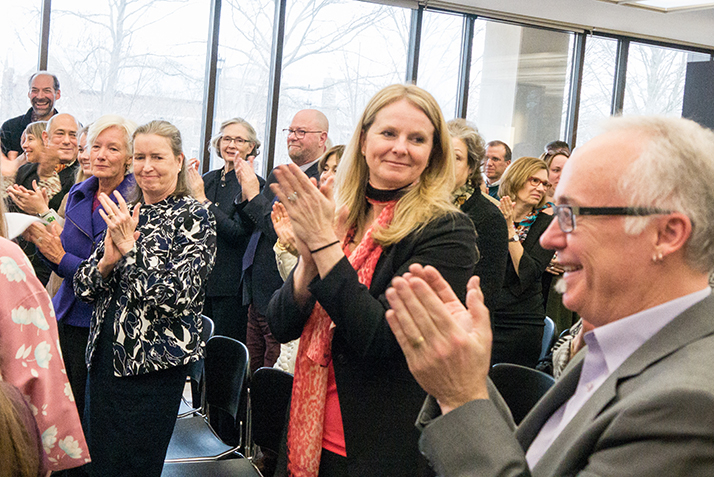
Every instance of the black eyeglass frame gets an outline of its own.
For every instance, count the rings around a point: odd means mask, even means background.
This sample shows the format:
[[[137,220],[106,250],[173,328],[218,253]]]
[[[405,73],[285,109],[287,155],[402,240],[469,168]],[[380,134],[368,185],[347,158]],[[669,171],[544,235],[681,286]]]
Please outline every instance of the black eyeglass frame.
[[[671,211],[656,208],[646,207],[581,207],[574,205],[564,204],[566,205],[553,205],[554,213],[558,221],[558,225],[563,233],[572,233],[576,228],[576,216],[639,216],[641,217],[653,215],[669,214]],[[572,219],[572,227],[567,227],[564,223],[566,216],[561,216],[561,210],[568,210]]]
[[[295,129],[293,130],[289,128],[286,128],[282,130],[288,137],[290,134],[294,134],[297,139],[303,139],[307,133],[320,133],[325,132],[321,130],[317,130],[311,131],[307,130]]]

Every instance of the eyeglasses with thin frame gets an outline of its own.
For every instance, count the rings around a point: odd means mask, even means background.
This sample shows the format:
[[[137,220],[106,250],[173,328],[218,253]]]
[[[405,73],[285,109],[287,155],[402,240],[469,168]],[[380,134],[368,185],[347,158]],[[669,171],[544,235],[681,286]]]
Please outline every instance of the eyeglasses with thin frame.
[[[527,179],[527,180],[530,184],[532,186],[536,188],[542,184],[546,190],[549,188],[550,184],[548,181],[544,181],[536,177],[532,176]]]
[[[297,129],[287,128],[282,130],[288,137],[292,134],[298,139],[303,139],[307,133],[320,133],[324,132],[320,130],[308,131],[310,130]]]
[[[575,217],[579,215],[584,216],[645,216],[665,214],[671,213],[671,211],[655,208],[641,207],[581,207],[574,205],[553,205],[555,217],[556,215],[560,229],[565,233],[570,233],[574,231],[576,227],[576,221]]]
[[[241,146],[246,143],[250,143],[251,141],[239,137],[235,137],[223,136],[222,141],[227,144],[230,145],[230,143],[235,142],[237,146]]]

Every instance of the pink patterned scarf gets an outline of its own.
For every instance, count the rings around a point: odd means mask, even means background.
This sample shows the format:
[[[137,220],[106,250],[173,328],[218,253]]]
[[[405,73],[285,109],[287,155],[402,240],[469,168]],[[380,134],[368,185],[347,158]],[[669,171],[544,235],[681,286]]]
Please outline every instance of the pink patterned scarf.
[[[321,455],[324,417],[328,375],[328,368],[331,358],[331,343],[334,331],[334,326],[328,314],[320,304],[316,303],[301,335],[296,362],[289,422],[288,427],[288,475],[296,477],[314,477],[318,475]],[[357,271],[359,282],[369,288],[376,265],[382,253],[382,247],[372,240],[372,234],[375,227],[385,227],[392,221],[396,200],[388,202],[377,219],[367,231],[359,244],[350,255],[348,247],[350,235],[354,235],[354,230],[349,233],[343,247],[353,268]]]

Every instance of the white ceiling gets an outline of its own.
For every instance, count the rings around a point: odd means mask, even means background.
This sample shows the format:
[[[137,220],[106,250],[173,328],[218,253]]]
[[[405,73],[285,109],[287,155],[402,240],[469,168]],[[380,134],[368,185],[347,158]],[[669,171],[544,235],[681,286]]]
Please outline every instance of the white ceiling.
[[[462,5],[466,10],[485,15],[502,16],[506,18],[529,18],[536,21],[543,20],[549,24],[558,23],[588,30],[625,34],[638,37],[678,43],[714,49],[714,8],[693,11],[671,12],[666,13],[647,10],[640,8],[595,0],[429,0],[424,3],[433,6]]]

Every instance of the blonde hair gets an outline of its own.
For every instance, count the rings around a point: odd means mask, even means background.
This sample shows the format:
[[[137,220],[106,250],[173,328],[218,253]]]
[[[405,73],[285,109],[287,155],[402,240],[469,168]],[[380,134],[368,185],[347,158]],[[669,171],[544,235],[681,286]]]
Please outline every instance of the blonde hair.
[[[26,127],[24,131],[24,135],[33,135],[35,138],[42,139],[42,132],[47,129],[48,121],[34,121],[36,122],[29,123]]]
[[[188,166],[182,151],[182,140],[180,132],[174,125],[166,121],[160,120],[154,120],[144,125],[137,127],[133,134],[133,140],[136,140],[137,136],[142,135],[155,135],[167,139],[172,152],[176,159],[180,159],[180,169],[178,174],[176,187],[170,195],[174,197],[183,197],[191,195],[191,191],[188,181]],[[143,190],[136,184],[134,190],[130,195],[132,203],[144,202]]]
[[[347,146],[336,175],[337,206],[349,210],[345,226],[360,228],[364,226],[370,206],[366,200],[366,187],[369,180],[369,169],[361,149],[362,138],[374,123],[377,115],[383,108],[404,99],[421,110],[428,118],[434,127],[433,145],[429,160],[416,185],[403,195],[397,203],[390,227],[374,230],[373,239],[382,246],[387,246],[398,242],[414,231],[421,229],[434,219],[457,210],[450,200],[454,182],[454,156],[451,138],[441,111],[435,99],[426,91],[414,85],[395,84],[382,89],[368,103]]]
[[[508,196],[515,203],[517,194],[524,186],[530,177],[541,170],[549,171],[547,165],[542,159],[533,157],[521,157],[515,161],[507,168],[502,177],[499,189],[499,196],[502,197]],[[548,199],[545,193],[535,208],[542,208]]]

